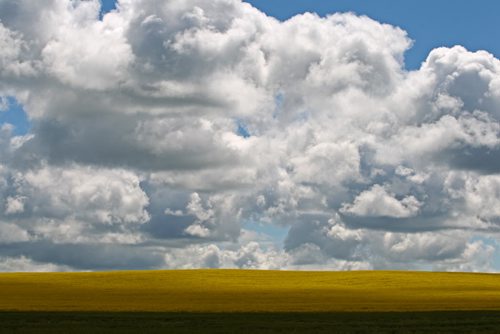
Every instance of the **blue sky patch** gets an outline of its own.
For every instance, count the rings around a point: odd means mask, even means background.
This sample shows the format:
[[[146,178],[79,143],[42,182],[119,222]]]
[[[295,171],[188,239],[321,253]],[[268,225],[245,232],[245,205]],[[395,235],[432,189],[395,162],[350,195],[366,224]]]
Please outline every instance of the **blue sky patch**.
[[[6,107],[7,107],[5,111],[0,111],[0,124],[8,123],[14,125],[14,135],[23,135],[29,132],[31,126],[26,114],[22,106],[18,103],[16,99],[12,97],[6,97]]]
[[[240,120],[238,120],[236,121],[237,127],[237,134],[242,137],[245,138],[249,138],[251,135],[244,121]]]
[[[114,0],[101,0],[101,14],[100,12],[101,19],[104,14],[116,9],[116,1]]]

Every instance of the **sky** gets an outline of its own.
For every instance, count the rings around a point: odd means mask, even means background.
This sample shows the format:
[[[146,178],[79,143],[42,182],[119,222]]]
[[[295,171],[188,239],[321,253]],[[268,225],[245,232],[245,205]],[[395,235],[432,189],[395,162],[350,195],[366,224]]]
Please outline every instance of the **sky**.
[[[232,268],[322,270],[399,269],[491,272],[500,270],[500,83],[499,4],[493,1],[371,1],[352,1],[126,0],[115,1],[82,0],[0,0],[0,271],[57,271],[186,268]]]
[[[342,0],[324,1],[320,0],[306,1],[296,1],[276,0],[272,1],[258,0],[248,1],[269,15],[285,20],[293,16],[307,11],[316,13],[323,16],[336,12],[354,12],[360,15],[366,15],[378,21],[398,26],[408,32],[409,36],[414,42],[413,47],[407,51],[405,60],[407,69],[418,69],[429,53],[435,47],[461,45],[472,51],[485,49],[498,57],[500,53],[500,43],[494,43],[500,29],[500,23],[497,19],[497,14],[500,10],[500,5],[497,1],[483,0],[477,1],[473,4],[466,0],[457,0],[452,2],[444,0],[419,0],[400,1],[394,0]]]
[[[419,68],[422,62],[426,59],[429,52],[435,47],[461,45],[472,51],[487,50],[498,58],[500,54],[500,43],[496,43],[500,29],[500,22],[497,18],[500,11],[500,2],[488,0],[480,0],[472,4],[467,0],[455,0],[451,5],[449,1],[421,0],[400,1],[394,0],[335,0],[331,1],[317,0],[307,1],[291,0],[251,0],[246,1],[267,14],[283,21],[303,12],[314,12],[321,16],[325,16],[337,12],[353,12],[359,15],[366,15],[378,21],[400,27],[408,32],[409,36],[413,41],[413,46],[405,53],[405,64],[407,69],[413,70]],[[115,0],[103,0],[102,12],[107,12],[116,8]]]

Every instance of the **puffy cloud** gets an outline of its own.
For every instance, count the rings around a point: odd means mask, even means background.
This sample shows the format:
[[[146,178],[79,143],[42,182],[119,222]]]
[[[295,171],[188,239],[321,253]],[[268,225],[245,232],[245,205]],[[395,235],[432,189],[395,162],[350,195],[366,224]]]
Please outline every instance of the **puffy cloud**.
[[[146,222],[149,218],[148,214],[144,207],[148,205],[148,198],[139,185],[140,179],[134,174],[126,171],[94,169],[86,167],[64,168],[43,167],[37,170],[32,170],[14,175],[14,188],[19,195],[15,198],[7,198],[7,213],[23,212],[21,198],[28,206],[28,210],[35,216],[60,219],[70,217],[90,223],[101,224],[141,224]]]
[[[29,241],[30,239],[28,232],[22,229],[18,226],[14,224],[10,224],[2,222],[0,222],[0,243],[5,244],[9,243],[18,242]]]
[[[201,246],[191,246],[185,249],[175,250],[168,252],[165,257],[166,266],[170,268],[183,268],[187,269],[194,268],[218,268],[222,267],[227,268],[260,269],[280,269],[288,267],[289,257],[287,253],[273,249],[265,249],[255,241],[250,243],[241,245],[240,249],[221,249],[216,245],[212,244]]]
[[[0,54],[0,75],[7,77],[27,76],[34,74],[35,70],[32,64],[25,54],[28,47],[27,43],[22,39],[22,35],[18,32],[13,31],[4,26],[0,20],[0,47],[2,51]],[[1,106],[6,106],[3,102]]]
[[[98,0],[52,0],[34,3],[26,0],[0,0],[0,110],[8,109],[5,97],[13,97],[23,106],[32,125],[28,135],[15,136],[11,124],[0,127],[0,254],[4,268],[75,269],[210,267],[344,269],[387,268],[431,268],[451,270],[489,270],[494,247],[476,240],[499,233],[500,213],[497,209],[500,163],[500,61],[486,51],[470,52],[459,46],[432,50],[420,69],[409,72],[404,69],[404,53],[412,44],[404,30],[350,13],[321,17],[306,12],[281,23],[240,0],[173,0],[119,0],[117,9],[100,18]],[[278,226],[286,236],[272,235]]]
[[[117,17],[112,14],[106,17],[105,21],[98,21],[99,5],[98,1],[88,1],[86,2],[76,2],[77,6],[73,8],[70,22],[65,22],[67,29],[62,29],[56,32],[42,50],[42,58],[45,70],[59,79],[63,83],[91,90],[96,90],[110,88],[118,86],[127,80],[127,68],[133,60],[133,57],[130,46],[126,41],[123,35],[123,22]]]
[[[8,197],[6,200],[6,204],[5,213],[8,215],[12,214],[21,213],[24,211],[24,202],[26,199],[25,197],[17,196],[15,197]]]
[[[464,233],[459,230],[449,231],[410,233],[375,231],[363,228],[350,229],[336,218],[324,223],[316,222],[310,226],[293,227],[285,242],[285,249],[293,255],[291,263],[297,265],[316,265],[321,264],[332,269],[338,269],[340,264],[347,269],[353,268],[378,269],[396,268],[458,270],[462,268],[469,270],[491,270],[491,264],[494,248],[479,241],[470,240],[470,233]]]
[[[48,263],[38,263],[30,259],[22,256],[15,258],[8,258],[0,257],[0,272],[46,272],[63,271],[67,271],[72,270],[68,267],[60,266]]]
[[[446,183],[449,196],[457,203],[454,214],[457,220],[462,220],[464,225],[468,225],[478,229],[489,229],[497,230],[500,223],[500,214],[497,203],[500,195],[500,179],[498,175],[472,175],[462,172],[454,172],[447,176]]]
[[[146,209],[149,203],[149,198],[140,187],[140,179],[136,174],[122,170],[108,170],[77,166],[61,168],[45,166],[39,168],[5,174],[4,179],[5,208],[3,218],[10,225],[5,225],[2,229],[9,228],[13,236],[30,236],[29,239],[36,240],[46,239],[59,243],[112,243],[125,244],[136,243],[142,240],[138,230],[150,217]],[[15,241],[26,241],[25,238],[15,238]]]
[[[379,185],[375,185],[370,189],[362,192],[356,197],[353,204],[347,204],[342,207],[340,211],[343,213],[351,214],[359,216],[378,217],[382,217],[405,218],[417,215],[421,204],[414,196],[408,196],[399,200],[392,194],[387,192],[385,188]]]

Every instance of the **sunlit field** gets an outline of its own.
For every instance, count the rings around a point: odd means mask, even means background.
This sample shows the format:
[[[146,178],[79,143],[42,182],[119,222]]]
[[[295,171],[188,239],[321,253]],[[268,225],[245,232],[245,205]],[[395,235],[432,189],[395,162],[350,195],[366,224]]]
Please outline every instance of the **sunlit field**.
[[[141,271],[94,273],[38,273],[0,274],[0,311],[55,311],[120,312],[124,311],[145,312],[345,312],[415,311],[473,311],[500,310],[500,275],[490,274],[439,273],[415,272],[378,272],[372,271],[350,272],[307,272],[216,270],[190,270],[186,271]]]

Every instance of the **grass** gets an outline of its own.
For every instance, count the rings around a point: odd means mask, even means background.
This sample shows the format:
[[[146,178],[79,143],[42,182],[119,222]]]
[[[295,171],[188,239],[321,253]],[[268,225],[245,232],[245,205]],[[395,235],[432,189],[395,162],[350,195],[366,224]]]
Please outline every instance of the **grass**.
[[[38,334],[42,333],[61,334],[70,333],[74,334],[89,333],[159,333],[180,334],[203,333],[313,333],[429,333],[500,333],[500,312],[456,312],[390,313],[373,313],[369,312],[353,313],[186,313],[113,313],[109,312],[97,313],[44,313],[40,312],[8,313],[0,313],[0,333]]]
[[[272,271],[210,270],[188,270],[184,271],[144,271],[89,273],[28,273],[0,274],[0,311],[76,312],[167,312],[230,313],[239,312],[266,313],[270,312],[285,313],[383,312],[402,311],[410,312],[433,311],[500,311],[500,276],[492,274],[363,271],[357,272],[306,272]]]

